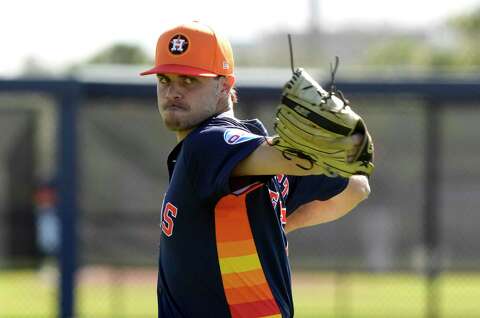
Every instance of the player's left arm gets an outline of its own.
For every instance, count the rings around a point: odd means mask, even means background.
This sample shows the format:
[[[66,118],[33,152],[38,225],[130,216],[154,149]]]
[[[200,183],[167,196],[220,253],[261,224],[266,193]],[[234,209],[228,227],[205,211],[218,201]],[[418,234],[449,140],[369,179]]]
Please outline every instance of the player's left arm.
[[[349,179],[348,185],[342,192],[327,200],[323,201],[315,200],[299,206],[293,213],[288,216],[286,227],[287,233],[300,228],[312,226],[319,224],[333,221],[347,214],[361,202],[369,196],[370,192],[369,182],[367,177],[360,175],[352,175]]]
[[[272,175],[283,174],[296,176],[319,175],[325,173],[324,169],[316,165],[312,166],[310,162],[305,159],[297,157],[292,157],[288,159],[281,152],[272,146],[272,137],[267,137],[265,142],[263,143],[244,159],[236,165],[232,172],[232,177],[245,176]],[[351,136],[347,138],[354,144],[353,151],[357,150],[361,140],[355,138],[355,136]],[[300,167],[311,167],[312,169],[308,170]]]

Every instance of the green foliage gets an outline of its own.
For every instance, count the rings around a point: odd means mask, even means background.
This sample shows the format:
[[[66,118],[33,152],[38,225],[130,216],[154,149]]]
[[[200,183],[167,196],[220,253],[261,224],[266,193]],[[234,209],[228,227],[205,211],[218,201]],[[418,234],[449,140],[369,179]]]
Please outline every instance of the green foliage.
[[[469,13],[451,18],[447,21],[447,25],[459,34],[460,44],[455,53],[458,57],[457,60],[457,64],[462,66],[475,65],[480,65],[480,7]]]
[[[116,43],[101,51],[88,60],[86,64],[125,64],[129,65],[136,64],[152,64],[152,62],[148,55],[138,46],[130,44],[120,43]]]
[[[473,12],[458,16],[452,18],[447,22],[449,26],[464,34],[464,36],[468,37],[477,38],[477,40],[480,36],[480,7],[473,11]]]
[[[380,44],[371,48],[367,55],[367,63],[374,65],[392,65],[399,66],[413,64],[426,64],[428,61],[428,48],[414,39],[408,38],[401,38],[397,39],[394,39],[388,42]]]
[[[451,67],[462,68],[476,66],[480,66],[480,7],[472,12],[451,18],[445,22],[445,32],[451,32],[454,37],[454,41],[445,45],[439,46],[427,41],[423,41],[417,38],[404,36],[393,38],[389,41],[373,47],[370,49],[365,58],[366,62],[371,65],[394,66],[421,66],[428,69],[433,69]]]
[[[458,64],[458,60],[455,55],[453,55],[449,52],[438,51],[434,51],[431,53],[430,60],[430,64],[434,67],[441,67],[447,65],[454,65]]]

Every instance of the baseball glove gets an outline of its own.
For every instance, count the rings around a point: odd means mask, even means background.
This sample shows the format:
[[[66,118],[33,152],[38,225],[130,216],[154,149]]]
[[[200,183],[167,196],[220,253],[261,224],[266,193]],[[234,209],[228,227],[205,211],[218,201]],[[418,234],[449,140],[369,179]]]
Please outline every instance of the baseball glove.
[[[336,176],[349,177],[356,174],[360,174],[370,176],[373,170],[373,155],[374,149],[372,139],[362,118],[351,109],[348,102],[340,91],[335,88],[334,78],[338,63],[338,57],[332,73],[332,85],[329,91],[324,90],[306,71],[300,68],[295,71],[291,79],[284,85],[281,103],[277,108],[276,119],[274,127],[277,134],[272,141],[272,145],[283,153],[287,160],[296,157],[307,159],[311,165],[307,167],[299,165],[301,168],[325,174],[332,177]],[[356,143],[354,135],[362,141]]]

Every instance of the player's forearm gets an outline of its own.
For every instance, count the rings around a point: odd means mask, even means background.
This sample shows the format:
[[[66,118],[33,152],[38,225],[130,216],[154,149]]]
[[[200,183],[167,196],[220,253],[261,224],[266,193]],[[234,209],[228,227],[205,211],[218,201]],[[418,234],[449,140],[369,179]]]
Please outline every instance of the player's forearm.
[[[305,167],[310,167],[311,165],[309,161],[295,157],[290,160],[285,158],[282,153],[270,145],[266,142],[265,142],[260,146],[246,158],[239,163],[232,172],[232,176],[264,175],[269,175],[284,174],[301,176],[315,174],[320,174],[320,171],[314,169],[310,170],[306,170],[299,167],[298,165]]]
[[[310,202],[300,207],[293,213],[288,217],[287,222],[285,228],[286,232],[288,233],[301,228],[309,227],[333,221],[338,219],[351,211],[339,211],[329,207],[329,201],[313,201],[315,202]]]
[[[296,209],[287,219],[286,230],[287,233],[297,229],[316,225],[333,221],[338,219],[344,216],[354,209],[357,205],[368,197],[370,193],[370,188],[367,177],[355,175],[349,178],[349,183],[347,187],[343,192],[328,200],[324,201],[313,201],[303,205]]]

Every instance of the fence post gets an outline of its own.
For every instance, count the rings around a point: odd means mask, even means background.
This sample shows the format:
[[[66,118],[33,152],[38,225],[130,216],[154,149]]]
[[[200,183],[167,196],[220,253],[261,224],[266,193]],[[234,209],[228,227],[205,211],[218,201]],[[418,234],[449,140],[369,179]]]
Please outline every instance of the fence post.
[[[80,94],[80,84],[72,80],[65,82],[64,88],[58,95],[59,112],[58,139],[58,170],[57,179],[59,198],[58,204],[61,227],[61,243],[59,256],[60,270],[60,279],[59,316],[62,318],[69,318],[74,316],[75,308],[75,276],[77,261],[77,241],[76,228],[77,206],[76,198],[77,176],[76,161],[77,157],[76,114],[79,102]]]
[[[424,184],[425,198],[423,213],[424,244],[426,251],[426,298],[425,317],[430,318],[435,318],[440,317],[439,308],[439,301],[438,278],[440,271],[440,246],[438,209],[439,205],[439,187],[441,168],[441,161],[442,130],[441,123],[443,111],[443,105],[434,99],[428,99],[424,114],[426,127],[425,166]]]

